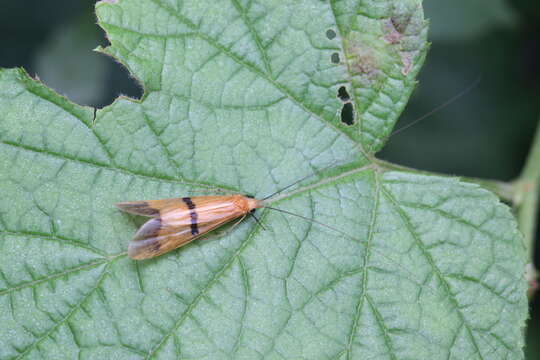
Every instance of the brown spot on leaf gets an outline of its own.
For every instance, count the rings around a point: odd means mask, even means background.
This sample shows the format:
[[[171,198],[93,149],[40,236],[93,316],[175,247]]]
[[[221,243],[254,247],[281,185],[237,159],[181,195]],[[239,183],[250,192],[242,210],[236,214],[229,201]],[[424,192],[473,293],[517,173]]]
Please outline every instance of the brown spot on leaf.
[[[408,75],[411,70],[412,70],[413,66],[413,53],[403,52],[401,54],[401,59],[404,66],[403,67],[401,71],[403,75]]]
[[[400,42],[402,37],[402,33],[398,31],[394,24],[394,20],[390,19],[386,21],[385,26],[385,37],[384,35],[385,40],[392,44],[396,44]]]
[[[362,74],[367,75],[367,78],[371,80],[375,79],[380,72],[375,54],[374,55],[373,50],[368,47],[360,45],[358,42],[351,42],[348,51],[348,53],[352,55],[350,59],[350,65],[351,69],[354,74]]]
[[[398,47],[399,54],[403,65],[401,71],[403,75],[408,75],[412,69],[413,65],[414,55],[410,52],[403,51],[401,47],[401,43],[403,40],[404,34],[411,21],[411,14],[403,14],[405,15],[394,16],[387,20],[384,25],[385,30],[385,34],[384,39],[389,43]]]

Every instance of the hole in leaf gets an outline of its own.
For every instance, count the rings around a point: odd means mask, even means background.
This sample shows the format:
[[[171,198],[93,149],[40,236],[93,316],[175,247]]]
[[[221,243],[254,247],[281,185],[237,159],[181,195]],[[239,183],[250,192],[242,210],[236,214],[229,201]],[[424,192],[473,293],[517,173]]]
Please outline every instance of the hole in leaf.
[[[341,101],[346,102],[350,100],[350,97],[347,91],[345,86],[341,86],[338,90],[338,92],[337,96]]]
[[[343,105],[341,112],[341,120],[344,124],[349,125],[353,125],[354,123],[354,111],[352,103],[348,102]]]
[[[334,30],[330,29],[326,31],[326,35],[329,40],[331,40],[335,38],[336,36],[336,32]]]
[[[340,57],[338,53],[333,53],[331,56],[331,62],[335,64],[339,64],[340,62]]]

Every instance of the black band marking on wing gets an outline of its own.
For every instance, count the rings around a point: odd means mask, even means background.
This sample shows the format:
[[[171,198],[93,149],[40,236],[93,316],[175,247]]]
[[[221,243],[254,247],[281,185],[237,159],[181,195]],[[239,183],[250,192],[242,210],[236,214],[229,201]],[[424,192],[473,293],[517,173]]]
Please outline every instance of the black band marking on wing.
[[[198,222],[198,217],[197,213],[195,209],[196,207],[191,198],[189,197],[185,197],[181,199],[187,206],[190,211],[191,223],[191,234],[195,236],[199,234],[198,225],[197,220]]]

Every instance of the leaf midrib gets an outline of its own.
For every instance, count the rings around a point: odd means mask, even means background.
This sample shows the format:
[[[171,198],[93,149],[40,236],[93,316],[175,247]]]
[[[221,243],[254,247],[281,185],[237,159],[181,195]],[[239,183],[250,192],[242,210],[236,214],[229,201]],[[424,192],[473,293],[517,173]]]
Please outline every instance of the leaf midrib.
[[[237,190],[223,185],[218,186],[196,181],[184,180],[175,179],[171,177],[152,175],[138,172],[121,167],[114,167],[104,164],[74,157],[64,154],[48,150],[45,150],[30,146],[4,140],[0,140],[0,144],[34,153],[38,153],[47,156],[61,160],[68,161],[99,169],[104,169],[112,172],[116,172],[124,175],[136,177],[146,180],[165,182],[178,185],[183,185],[193,187],[197,187],[206,188],[218,192],[222,191],[237,192]]]

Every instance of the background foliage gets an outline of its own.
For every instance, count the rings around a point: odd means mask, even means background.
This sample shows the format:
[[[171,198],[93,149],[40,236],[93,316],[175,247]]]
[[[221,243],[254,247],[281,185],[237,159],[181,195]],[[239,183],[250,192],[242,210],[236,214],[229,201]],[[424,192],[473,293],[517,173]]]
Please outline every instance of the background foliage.
[[[540,72],[537,66],[540,50],[540,11],[536,1],[478,1],[473,3],[464,0],[452,2],[425,1],[426,17],[431,19],[431,40],[433,45],[419,79],[420,85],[397,128],[432,109],[460,91],[481,74],[483,79],[480,85],[464,98],[429,119],[392,139],[380,156],[395,162],[423,169],[462,175],[508,180],[516,176],[521,168],[537,120],[538,110]],[[99,106],[107,105],[120,93],[135,97],[140,96],[141,90],[120,66],[104,56],[88,51],[99,44],[106,45],[102,32],[94,24],[93,1],[66,1],[55,1],[55,6],[39,1],[12,2],[2,1],[0,17],[0,37],[3,45],[0,54],[0,67],[24,66],[31,74],[36,73],[49,85],[78,103]],[[539,336],[538,300],[533,304],[528,339]],[[540,351],[532,341],[526,352],[529,358],[539,357]]]

